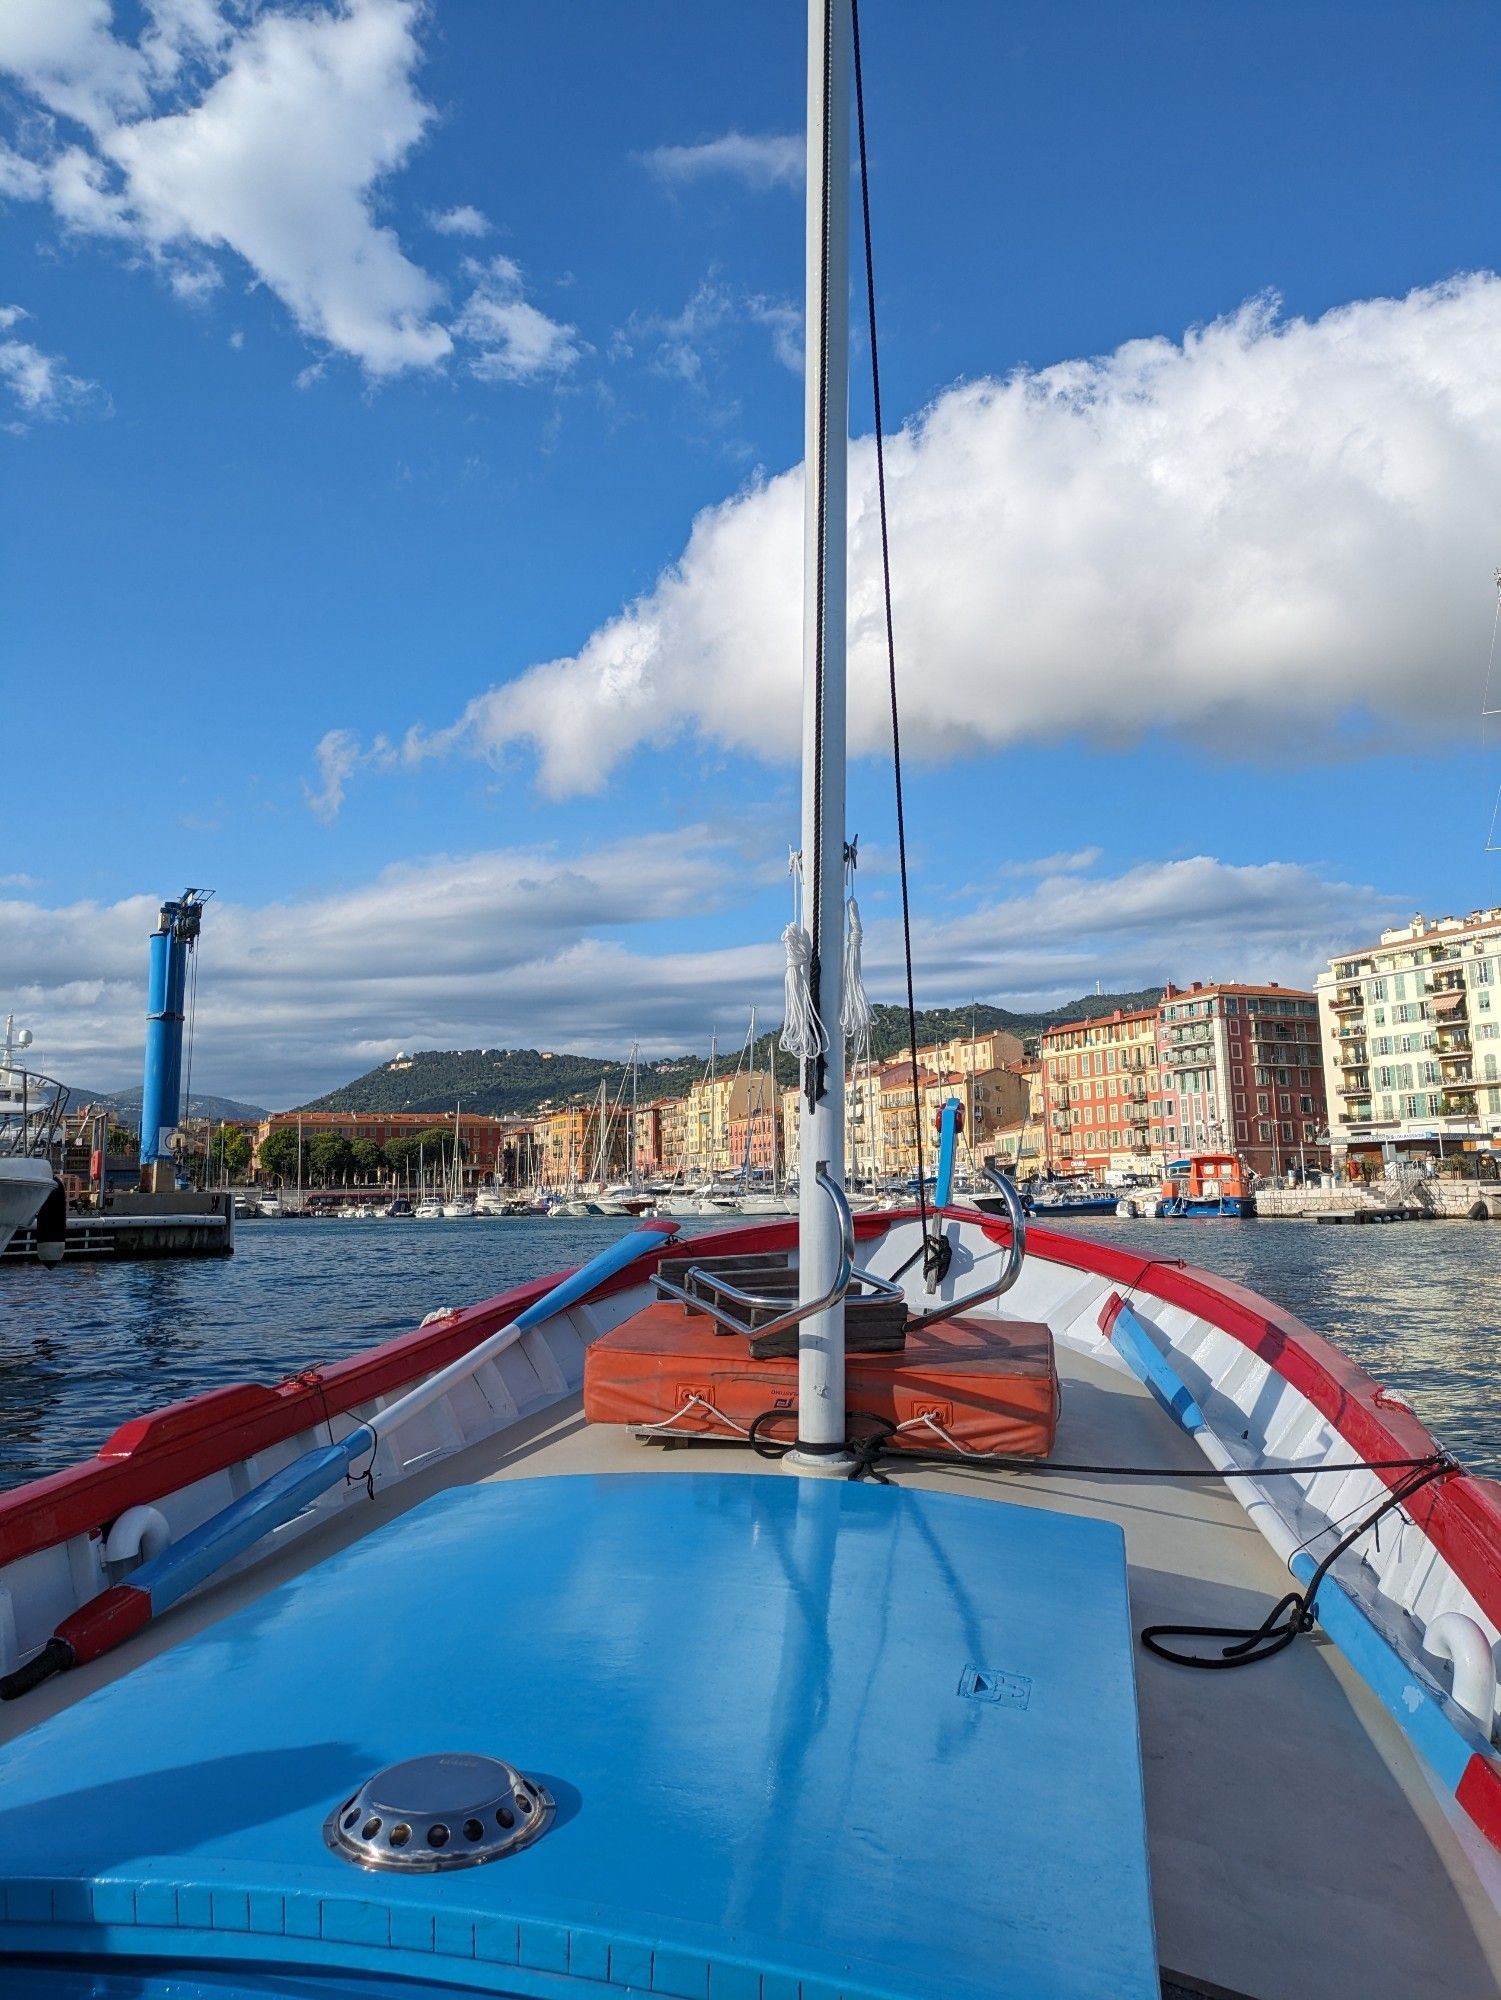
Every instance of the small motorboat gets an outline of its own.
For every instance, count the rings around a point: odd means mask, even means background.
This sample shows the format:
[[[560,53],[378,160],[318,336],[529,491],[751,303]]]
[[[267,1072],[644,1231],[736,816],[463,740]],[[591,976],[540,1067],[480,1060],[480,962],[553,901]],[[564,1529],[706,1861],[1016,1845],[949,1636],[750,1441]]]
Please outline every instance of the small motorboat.
[[[1169,1162],[1154,1213],[1166,1219],[1248,1219],[1256,1214],[1250,1175],[1238,1155],[1226,1151],[1187,1154]]]

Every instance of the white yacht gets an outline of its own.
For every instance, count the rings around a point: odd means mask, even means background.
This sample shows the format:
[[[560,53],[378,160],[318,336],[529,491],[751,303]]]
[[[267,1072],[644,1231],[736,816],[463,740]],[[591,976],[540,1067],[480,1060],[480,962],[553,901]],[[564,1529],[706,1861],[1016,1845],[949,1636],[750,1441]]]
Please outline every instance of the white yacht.
[[[0,1253],[16,1232],[43,1223],[36,1251],[42,1263],[55,1263],[62,1257],[65,1232],[65,1204],[62,1187],[54,1172],[53,1158],[68,1092],[50,1078],[18,1068],[14,1059],[33,1042],[30,1030],[16,1028],[13,1016],[7,1016],[0,1056]]]

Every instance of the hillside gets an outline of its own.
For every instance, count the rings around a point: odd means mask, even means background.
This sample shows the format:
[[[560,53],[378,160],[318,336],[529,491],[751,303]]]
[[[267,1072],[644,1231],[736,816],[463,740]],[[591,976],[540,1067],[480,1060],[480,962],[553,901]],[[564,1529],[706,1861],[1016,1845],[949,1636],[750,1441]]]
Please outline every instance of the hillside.
[[[465,1111],[520,1117],[597,1092],[602,1080],[612,1098],[620,1091],[627,1067],[622,1061],[533,1049],[479,1049],[458,1051],[422,1051],[397,1058],[300,1107],[307,1111],[444,1112],[462,1098]],[[1047,1012],[1017,1012],[994,1006],[918,1009],[919,1044],[995,1029],[1013,1032],[1029,1046],[1047,1026],[1112,1011],[1153,1005],[1160,996],[1160,988],[1136,993],[1088,995]],[[683,1096],[705,1067],[704,1056],[688,1054],[641,1062],[638,1089],[641,1099]],[[905,1008],[876,1004],[871,1053],[877,1062],[888,1059],[908,1044]],[[792,1060],[776,1050],[774,1034],[758,1041],[757,1058],[762,1068],[773,1053],[780,1082],[794,1081]],[[741,1057],[734,1046],[720,1052],[719,1073],[733,1071]]]
[[[184,1113],[185,1117],[244,1122],[263,1119],[267,1112],[261,1107],[231,1098],[193,1092]],[[114,1113],[122,1123],[134,1129],[139,1123],[143,1091],[140,1084],[130,1088],[113,1092],[92,1092],[80,1089],[72,1089],[72,1102],[75,1107],[91,1104]]]

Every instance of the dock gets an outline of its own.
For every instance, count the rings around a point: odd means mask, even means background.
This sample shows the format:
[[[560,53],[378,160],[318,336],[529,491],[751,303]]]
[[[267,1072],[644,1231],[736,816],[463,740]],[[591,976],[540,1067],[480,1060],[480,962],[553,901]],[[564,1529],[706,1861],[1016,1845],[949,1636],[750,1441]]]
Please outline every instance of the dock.
[[[103,1214],[80,1214],[69,1216],[62,1261],[95,1263],[134,1260],[229,1257],[233,1252],[233,1196],[213,1195],[119,1196],[114,1207]],[[37,1263],[35,1231],[19,1231],[0,1255],[0,1265]]]
[[[1357,1225],[1390,1224],[1427,1221],[1440,1219],[1430,1210],[1407,1207],[1360,1207],[1346,1210],[1334,1210],[1313,1214],[1309,1219],[1320,1225]]]

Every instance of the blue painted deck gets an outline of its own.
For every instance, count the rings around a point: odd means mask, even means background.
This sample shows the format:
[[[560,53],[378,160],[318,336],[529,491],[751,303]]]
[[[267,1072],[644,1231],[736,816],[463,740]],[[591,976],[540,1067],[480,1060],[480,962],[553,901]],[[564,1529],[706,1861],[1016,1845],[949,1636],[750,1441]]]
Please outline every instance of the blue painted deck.
[[[771,1475],[551,1477],[464,1488],[443,1495],[17,1739],[0,1754],[0,1987],[20,1976],[38,1993],[92,1991],[21,1972],[15,1954],[131,1956],[133,1995],[188,1991],[332,1993],[335,1969],[359,1974],[362,1992],[389,1978],[499,1995],[664,1994],[690,2000],[1124,2000],[1157,1994],[1122,1540],[1114,1525],[973,1498]],[[558,1799],[557,1822],[535,1846],[488,1866],[428,1876],[362,1873],[323,1846],[322,1818],[369,1773],[401,1758],[443,1749],[497,1753],[543,1781]],[[213,1969],[172,1984],[172,1966]]]

